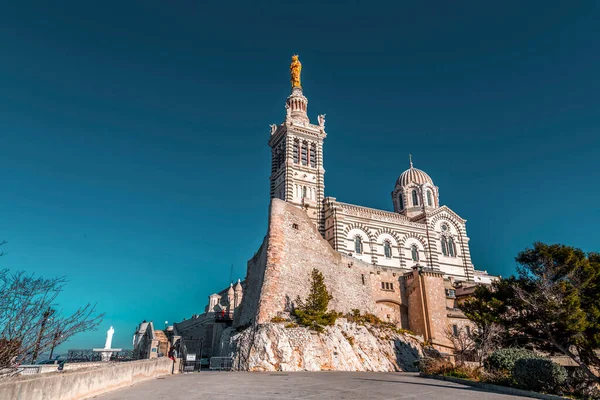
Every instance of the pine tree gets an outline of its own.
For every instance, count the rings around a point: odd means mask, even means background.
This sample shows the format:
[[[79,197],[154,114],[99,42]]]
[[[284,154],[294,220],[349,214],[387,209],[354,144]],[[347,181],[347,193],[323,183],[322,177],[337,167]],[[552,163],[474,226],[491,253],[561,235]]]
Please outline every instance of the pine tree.
[[[293,313],[298,319],[299,324],[309,327],[318,331],[323,331],[323,326],[333,325],[337,317],[337,313],[333,312],[327,312],[329,301],[333,298],[327,290],[322,273],[318,269],[313,269],[311,276],[311,282],[308,296],[304,302],[298,297],[296,301],[296,307]]]

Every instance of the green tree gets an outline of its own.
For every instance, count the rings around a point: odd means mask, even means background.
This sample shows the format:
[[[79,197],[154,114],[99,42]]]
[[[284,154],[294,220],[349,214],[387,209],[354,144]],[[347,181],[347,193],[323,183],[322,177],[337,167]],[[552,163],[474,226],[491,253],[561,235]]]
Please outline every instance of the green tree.
[[[521,252],[516,258],[518,264],[516,277],[506,278],[494,283],[491,288],[478,287],[472,299],[464,303],[461,307],[467,316],[478,324],[498,323],[505,328],[504,340],[522,344],[529,343],[539,348],[562,353],[575,361],[592,381],[600,383],[600,379],[592,370],[600,366],[600,360],[595,352],[600,349],[600,255],[593,253],[586,254],[581,250],[569,246],[535,243],[533,248]]]
[[[318,269],[313,269],[311,275],[311,282],[308,296],[305,301],[302,301],[299,296],[296,300],[296,305],[293,314],[298,318],[298,322],[302,325],[307,326],[318,331],[322,331],[324,326],[334,325],[338,313],[332,312],[327,312],[329,302],[332,298],[326,287],[322,273]]]

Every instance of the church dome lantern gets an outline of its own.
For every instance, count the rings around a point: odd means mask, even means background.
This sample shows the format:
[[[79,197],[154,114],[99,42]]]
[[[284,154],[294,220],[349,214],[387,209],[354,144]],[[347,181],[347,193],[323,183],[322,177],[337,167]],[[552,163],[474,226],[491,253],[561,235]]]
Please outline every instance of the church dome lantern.
[[[410,167],[401,174],[396,181],[394,191],[391,193],[395,211],[406,215],[410,217],[422,213],[424,209],[432,209],[439,206],[439,196],[438,189],[435,185],[431,177],[425,172],[413,166],[412,157],[410,154],[409,159]]]

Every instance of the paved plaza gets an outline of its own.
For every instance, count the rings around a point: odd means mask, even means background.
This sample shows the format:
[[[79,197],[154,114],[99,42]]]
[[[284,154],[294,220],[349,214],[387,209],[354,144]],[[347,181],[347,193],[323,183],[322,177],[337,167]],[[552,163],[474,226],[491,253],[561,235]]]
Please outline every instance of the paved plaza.
[[[197,373],[168,376],[141,383],[137,385],[95,397],[100,400],[156,400],[225,399],[229,400],[248,399],[372,399],[426,399],[447,400],[494,399],[502,400],[517,399],[521,397],[489,392],[455,383],[423,378],[414,373],[331,372],[286,372],[266,373],[230,372],[203,372]]]

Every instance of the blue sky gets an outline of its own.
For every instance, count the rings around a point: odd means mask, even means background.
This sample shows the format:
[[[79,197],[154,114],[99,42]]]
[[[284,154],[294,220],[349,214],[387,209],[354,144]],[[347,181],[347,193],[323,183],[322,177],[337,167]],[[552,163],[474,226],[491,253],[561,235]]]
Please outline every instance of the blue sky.
[[[234,279],[243,278],[247,261],[258,248],[266,231],[269,188],[269,124],[283,121],[285,100],[289,93],[288,68],[291,54],[298,53],[303,64],[302,80],[310,117],[327,112],[327,136],[324,152],[326,194],[345,202],[391,210],[390,192],[398,175],[408,167],[408,154],[412,152],[415,166],[426,171],[440,188],[440,200],[466,219],[474,266],[504,276],[513,272],[515,254],[536,241],[574,245],[587,251],[598,250],[600,122],[600,6],[595,2],[357,2],[182,2],[6,2],[0,17],[0,239],[8,240],[0,266],[47,276],[67,276],[69,283],[59,302],[66,312],[85,302],[94,302],[108,315],[99,331],[80,335],[63,348],[101,346],[108,326],[115,326],[114,345],[129,348],[136,324],[147,318],[159,326],[203,311],[208,295],[228,284],[232,264]]]

